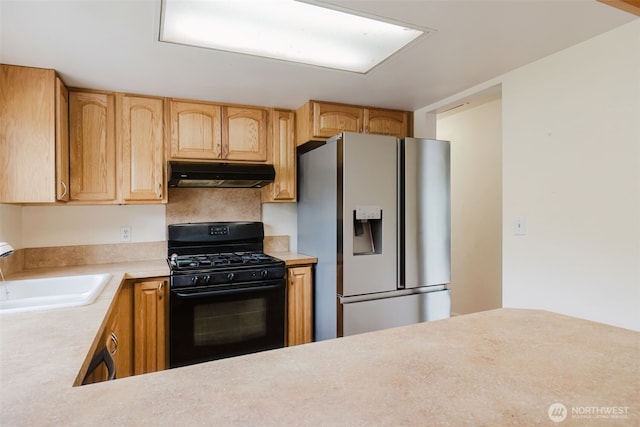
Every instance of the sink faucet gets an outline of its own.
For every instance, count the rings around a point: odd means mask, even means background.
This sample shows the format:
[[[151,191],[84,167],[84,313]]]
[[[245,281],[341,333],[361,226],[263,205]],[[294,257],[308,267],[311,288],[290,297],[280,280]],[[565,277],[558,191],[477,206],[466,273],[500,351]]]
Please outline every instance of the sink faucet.
[[[4,258],[10,256],[14,251],[13,247],[8,243],[6,242],[0,242],[0,258]],[[0,276],[3,282],[4,281],[5,281],[3,273],[1,267],[0,268]]]

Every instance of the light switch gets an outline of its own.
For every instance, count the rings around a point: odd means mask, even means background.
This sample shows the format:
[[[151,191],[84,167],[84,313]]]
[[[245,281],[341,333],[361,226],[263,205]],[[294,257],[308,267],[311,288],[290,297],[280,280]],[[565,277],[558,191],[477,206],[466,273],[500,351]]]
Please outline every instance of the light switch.
[[[515,218],[514,225],[514,234],[517,235],[525,235],[526,233],[526,221],[524,216],[518,216]]]

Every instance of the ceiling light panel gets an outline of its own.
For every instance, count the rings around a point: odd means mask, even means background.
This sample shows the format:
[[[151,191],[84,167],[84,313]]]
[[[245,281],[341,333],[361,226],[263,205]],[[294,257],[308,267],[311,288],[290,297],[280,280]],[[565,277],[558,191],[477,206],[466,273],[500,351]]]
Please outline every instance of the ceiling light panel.
[[[160,33],[160,41],[203,47],[356,72],[365,73],[412,41],[426,33],[423,29],[411,28],[293,0],[163,0]]]

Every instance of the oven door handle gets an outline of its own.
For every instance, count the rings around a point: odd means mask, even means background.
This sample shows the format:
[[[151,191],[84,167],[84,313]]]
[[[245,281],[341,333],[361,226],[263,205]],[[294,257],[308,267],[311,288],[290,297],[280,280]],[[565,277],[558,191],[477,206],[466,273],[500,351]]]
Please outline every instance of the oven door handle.
[[[203,297],[236,294],[250,292],[262,291],[266,291],[283,287],[282,283],[270,285],[260,286],[255,286],[243,288],[239,288],[219,290],[205,291],[206,292],[195,291],[187,293],[178,291],[174,291],[171,293],[178,297],[183,298],[198,298]]]

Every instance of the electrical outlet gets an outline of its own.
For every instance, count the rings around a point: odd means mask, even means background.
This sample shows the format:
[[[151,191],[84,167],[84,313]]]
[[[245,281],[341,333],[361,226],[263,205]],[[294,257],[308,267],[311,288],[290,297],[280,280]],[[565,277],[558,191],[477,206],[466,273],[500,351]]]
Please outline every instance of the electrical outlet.
[[[524,216],[519,216],[515,218],[514,225],[514,234],[517,235],[525,235],[526,233],[526,220]]]
[[[123,242],[131,242],[131,227],[129,226],[121,226],[120,231],[120,241]]]

